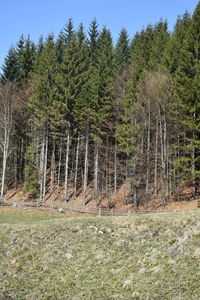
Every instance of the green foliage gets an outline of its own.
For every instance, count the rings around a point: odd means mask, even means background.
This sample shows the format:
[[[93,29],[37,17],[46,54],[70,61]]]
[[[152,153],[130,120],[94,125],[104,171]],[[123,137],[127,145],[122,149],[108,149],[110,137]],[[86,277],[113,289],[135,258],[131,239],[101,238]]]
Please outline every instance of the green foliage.
[[[33,110],[34,114],[33,116],[35,119],[35,125],[39,127],[43,126],[49,122],[50,118],[50,113],[49,109],[51,106],[53,101],[53,97],[55,81],[55,77],[58,71],[56,61],[55,48],[53,40],[53,36],[50,35],[48,38],[44,47],[45,47],[41,54],[38,58],[37,65],[34,75],[35,85],[35,89],[34,93],[29,102],[29,107]]]
[[[171,74],[174,75],[183,58],[180,50],[182,49],[185,42],[186,34],[190,25],[191,19],[190,15],[186,12],[183,16],[179,16],[177,21],[173,32],[167,44],[166,49],[164,53],[164,58],[163,60],[165,65]]]
[[[39,195],[38,186],[38,176],[39,172],[38,168],[36,164],[36,146],[34,142],[32,142],[29,146],[26,153],[26,158],[27,164],[26,164],[24,172],[25,172],[25,183],[23,191],[25,193],[29,193],[30,196],[34,198],[38,196]]]
[[[70,18],[63,29],[62,34],[62,38],[64,42],[64,45],[68,48],[69,48],[73,45],[75,37],[75,34],[73,26],[73,22],[71,18]]]
[[[89,49],[90,56],[93,60],[95,59],[95,55],[97,46],[97,40],[99,33],[98,29],[98,25],[96,19],[92,20],[92,21],[90,25],[89,31],[88,33],[89,37],[87,41]]]
[[[9,81],[16,82],[16,81],[18,77],[18,66],[19,62],[18,61],[18,57],[16,49],[13,47],[11,47],[8,52],[7,56],[5,57],[4,64],[2,68],[3,73],[1,76],[1,82],[4,83],[7,81]]]
[[[76,31],[70,18],[56,39],[50,34],[45,41],[42,36],[36,46],[29,38],[21,37],[16,46],[10,49],[6,57],[1,78],[1,85],[9,81],[16,82],[17,88],[13,112],[16,135],[13,140],[14,149],[21,145],[17,155],[11,154],[10,162],[15,161],[15,169],[24,168],[26,162],[25,175],[34,183],[24,187],[27,191],[36,189],[36,171],[33,160],[35,139],[29,146],[30,137],[38,136],[40,140],[44,131],[48,140],[47,155],[47,170],[50,164],[49,156],[52,150],[52,140],[56,144],[54,156],[55,174],[59,169],[61,182],[64,176],[62,141],[66,141],[67,133],[70,133],[70,160],[73,159],[77,135],[90,137],[90,150],[87,158],[89,165],[93,166],[93,162],[96,142],[107,149],[106,155],[111,156],[110,152],[115,153],[115,157],[108,167],[104,161],[103,154],[99,155],[99,170],[105,168],[111,184],[115,181],[113,173],[122,166],[140,182],[144,182],[146,175],[150,177],[149,184],[154,182],[154,172],[158,186],[164,168],[168,181],[186,182],[190,185],[199,185],[200,159],[200,77],[199,73],[200,63],[200,4],[198,4],[192,16],[186,13],[178,19],[173,32],[169,34],[167,21],[161,19],[155,26],[150,24],[135,35],[130,44],[127,31],[124,27],[120,33],[115,47],[113,47],[112,35],[106,27],[99,29],[95,18],[90,24],[88,33],[86,36],[82,22]],[[80,147],[80,157],[83,157],[84,145],[81,138]],[[74,163],[70,161],[69,171],[70,177],[73,172]],[[84,171],[83,159],[80,159],[78,168]],[[92,181],[93,174],[89,172],[88,178]],[[19,119],[24,114],[24,120],[20,123]],[[26,159],[24,147],[28,148]],[[133,173],[133,164],[137,165]],[[144,183],[138,189],[143,189]],[[20,131],[21,123],[24,128]]]
[[[27,82],[32,71],[33,71],[36,52],[36,48],[33,42],[32,43],[29,37],[25,40],[23,36],[22,36],[17,44],[16,48],[13,47],[9,50],[2,69],[3,69],[3,73],[1,77],[1,81],[4,83],[7,81],[15,82],[19,87],[23,85]]]
[[[184,128],[184,143],[181,147],[181,149],[185,150],[181,159],[182,163],[182,167],[187,174],[188,179],[195,180],[199,178],[199,161],[200,157],[199,148],[199,140],[200,130],[199,126],[200,118],[200,108],[199,104],[200,98],[199,88],[200,76],[199,77],[200,58],[199,54],[200,48],[200,33],[199,28],[200,24],[200,20],[199,16],[200,12],[200,5],[197,5],[191,20],[187,14],[183,17],[182,21],[176,29],[179,33],[180,41],[182,45],[180,52],[180,60],[175,75],[175,83],[177,94],[179,98],[179,108],[184,117],[179,120]],[[184,33],[184,40],[180,32],[180,27],[182,24],[182,30],[186,29]]]
[[[87,75],[86,72],[88,68],[88,54],[86,44],[84,39],[84,35],[83,28],[81,27],[74,42],[66,51],[63,57],[63,60],[61,66],[60,80],[58,82],[65,106],[65,112],[64,117],[67,121],[69,126],[72,130],[76,129],[77,123],[81,120],[81,116],[82,110],[80,112],[81,106],[84,101],[83,92],[85,83],[87,79]]]
[[[130,56],[130,50],[129,43],[128,34],[125,28],[123,28],[120,33],[115,49],[115,64],[118,70],[126,66],[129,60]]]

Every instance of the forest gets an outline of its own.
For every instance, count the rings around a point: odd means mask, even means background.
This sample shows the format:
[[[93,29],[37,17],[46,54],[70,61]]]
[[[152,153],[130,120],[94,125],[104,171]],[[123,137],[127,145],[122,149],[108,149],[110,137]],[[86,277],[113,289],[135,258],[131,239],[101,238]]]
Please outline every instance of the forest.
[[[45,202],[48,194],[58,190],[63,201],[69,201],[82,195],[82,204],[87,205],[92,199],[98,207],[103,199],[110,208],[115,207],[115,194],[127,182],[129,187],[126,203],[131,203],[136,210],[141,204],[155,198],[159,199],[162,205],[166,205],[171,199],[179,201],[185,197],[185,189],[189,199],[197,199],[200,188],[200,39],[200,1],[191,16],[187,11],[184,15],[179,16],[172,32],[169,31],[167,21],[162,19],[154,25],[149,25],[131,38],[123,27],[114,45],[111,31],[105,26],[100,30],[96,19],[92,20],[86,31],[82,22],[78,28],[74,28],[73,20],[69,19],[57,37],[51,34],[35,43],[28,37],[21,36],[17,44],[9,49],[3,65],[0,80],[0,199],[4,197],[7,190],[21,188],[21,194],[28,199],[38,199],[40,205]]]

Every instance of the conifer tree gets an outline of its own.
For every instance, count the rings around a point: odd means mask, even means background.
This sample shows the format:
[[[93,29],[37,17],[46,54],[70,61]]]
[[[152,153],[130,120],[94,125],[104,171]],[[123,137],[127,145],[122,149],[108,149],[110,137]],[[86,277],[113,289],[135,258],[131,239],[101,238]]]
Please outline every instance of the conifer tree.
[[[66,139],[67,145],[66,144],[65,183],[65,200],[67,200],[67,189],[69,156],[69,151],[70,135],[74,135],[78,139],[80,132],[85,127],[81,125],[82,119],[81,115],[85,112],[80,108],[83,108],[83,104],[85,100],[83,98],[83,88],[84,84],[87,80],[86,72],[88,63],[87,58],[87,49],[85,41],[85,37],[83,27],[81,24],[78,31],[73,37],[73,42],[66,49],[64,53],[62,62],[61,67],[61,71],[59,79],[57,83],[59,87],[60,91],[60,95],[65,106],[65,111],[64,115],[65,123],[65,129],[67,133]],[[75,178],[77,183],[77,178],[78,162],[76,158]],[[75,182],[74,189],[74,197],[76,194],[76,190],[77,185]],[[79,142],[77,146],[79,149]]]
[[[18,74],[17,81],[18,85],[22,85],[26,83],[30,74],[33,70],[35,58],[36,50],[36,48],[33,42],[31,41],[29,35],[28,38],[25,40],[23,36],[23,34],[17,44],[16,53],[17,51],[18,69]]]
[[[176,71],[178,67],[181,63],[182,58],[181,57],[180,52],[185,42],[186,34],[190,25],[191,20],[191,16],[187,11],[183,16],[179,16],[175,25],[174,30],[166,46],[164,53],[163,63],[167,68],[169,72],[170,72],[173,76]]]
[[[87,41],[89,49],[89,53],[91,58],[94,62],[95,59],[95,57],[97,46],[97,41],[99,33],[98,29],[98,25],[96,19],[93,19],[90,24],[90,27],[88,33],[89,37]]]
[[[183,173],[185,173],[185,180],[191,182],[192,180],[192,186],[193,198],[196,194],[196,182],[200,175],[199,162],[200,158],[199,151],[199,123],[200,119],[199,102],[200,98],[199,89],[199,84],[200,80],[199,76],[200,56],[200,26],[200,2],[196,8],[192,17],[190,25],[188,27],[180,54],[181,54],[181,61],[177,69],[176,74],[175,82],[180,103],[179,107],[183,113],[184,117],[181,122],[185,129],[185,135],[183,136],[184,142],[183,146],[184,154],[179,160],[179,165],[182,169]]]
[[[115,62],[117,69],[120,69],[126,66],[128,63],[130,56],[130,50],[129,43],[128,34],[125,28],[123,28],[120,33],[115,49]]]
[[[38,43],[36,49],[38,54],[40,54],[44,49],[44,40],[43,35],[41,35],[38,41]]]
[[[168,30],[168,25],[167,21],[160,20],[154,27],[154,39],[152,43],[152,50],[150,56],[150,61],[149,63],[151,70],[162,69],[163,67],[162,68],[163,63],[165,50],[167,46],[169,39],[170,36]]]
[[[16,82],[18,78],[19,74],[19,64],[17,52],[15,48],[13,47],[12,46],[9,50],[4,62],[2,69],[1,81],[2,83],[6,83],[8,81],[12,82]]]
[[[34,93],[29,102],[29,106],[32,111],[32,137],[39,136],[38,143],[38,148],[40,157],[38,161],[39,169],[39,184],[40,188],[39,192],[40,196],[40,202],[44,201],[45,197],[46,189],[46,175],[47,165],[48,143],[48,139],[50,124],[50,116],[51,108],[54,98],[54,89],[55,77],[57,73],[57,66],[55,52],[55,45],[51,34],[46,41],[45,48],[41,54],[39,58],[38,66],[35,73],[35,89]],[[27,171],[26,176],[27,180],[30,173]],[[29,170],[27,167],[26,170]]]
[[[127,179],[131,186],[130,198],[136,210],[141,199],[149,200],[152,196],[160,197],[165,205],[174,187],[175,197],[180,185],[185,182],[192,187],[193,197],[197,194],[199,186],[200,166],[200,137],[199,126],[200,116],[199,101],[200,21],[200,4],[198,4],[192,17],[187,13],[178,18],[173,33],[169,34],[167,21],[161,20],[154,25],[150,25],[136,33],[130,45],[127,31],[123,27],[114,49],[111,33],[105,26],[99,31],[97,21],[93,19],[90,25],[87,39],[82,22],[76,31],[70,18],[55,42],[53,36],[49,35],[45,41],[41,38],[36,46],[29,38],[21,37],[16,46],[10,49],[5,59],[1,81],[1,94],[9,86],[16,84],[11,93],[17,104],[17,108],[9,121],[11,125],[8,129],[9,142],[5,140],[1,130],[1,150],[0,159],[2,182],[9,181],[14,186],[25,181],[24,191],[35,197],[39,194],[39,200],[44,202],[47,189],[53,193],[56,183],[61,187],[64,183],[64,198],[67,202],[72,195],[77,198],[78,190],[84,194],[83,204],[89,200],[87,193],[89,184],[93,185],[94,197],[98,206],[100,196],[110,198],[109,191],[117,191],[117,183],[121,184]],[[14,174],[8,168],[14,166]],[[2,116],[0,123],[4,124]]]
[[[62,37],[64,41],[65,46],[68,48],[70,48],[74,42],[75,37],[75,33],[72,19],[70,18],[63,29],[61,33]]]

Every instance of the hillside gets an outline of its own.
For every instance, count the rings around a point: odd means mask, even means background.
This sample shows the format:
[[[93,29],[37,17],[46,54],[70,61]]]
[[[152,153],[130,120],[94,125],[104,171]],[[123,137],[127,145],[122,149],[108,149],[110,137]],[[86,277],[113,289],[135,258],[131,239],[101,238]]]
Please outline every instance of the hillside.
[[[169,199],[165,206],[163,204],[160,195],[157,196],[152,193],[150,200],[146,201],[145,195],[141,195],[140,204],[138,207],[138,211],[173,211],[198,210],[200,198],[193,199],[192,196],[191,190],[185,187],[179,200],[179,201],[173,198]],[[125,210],[134,209],[134,204],[128,201],[128,196],[131,191],[129,182],[125,182],[115,193],[111,193],[109,198],[105,196],[101,200],[101,192],[98,196],[98,201],[92,197],[94,191],[91,186],[87,188],[87,195],[90,195],[90,199],[87,203],[85,207],[89,209],[97,207],[100,208],[112,208],[121,211]],[[3,201],[9,205],[21,207],[22,206],[37,206],[38,198],[30,198],[26,197],[23,193],[23,184],[17,188],[13,188],[6,191]],[[57,207],[65,207],[64,196],[64,191],[62,187],[55,187],[52,193],[47,190],[46,199],[43,204],[46,207],[52,208],[52,206]],[[80,188],[80,191],[76,198],[73,198],[73,192],[71,192],[72,196],[69,198],[67,203],[73,207],[80,206],[84,206],[84,193]]]
[[[9,210],[0,210],[0,299],[27,299],[31,300],[46,299],[125,299],[199,299],[200,292],[199,281],[200,243],[200,211],[173,213],[133,217],[71,218],[55,214],[27,211]]]
[[[199,87],[200,49],[200,4],[199,0],[192,14],[187,12],[178,17],[173,30],[169,29],[167,20],[164,18],[140,28],[134,36],[130,36],[127,30],[123,27],[116,40],[108,26],[99,26],[97,19],[92,20],[86,29],[82,23],[78,27],[74,26],[72,17],[67,21],[58,35],[50,34],[36,42],[22,35],[16,44],[9,49],[0,76],[0,199],[7,198],[7,192],[11,189],[20,189],[19,197],[27,201],[38,198],[38,205],[45,202],[63,201],[93,206],[124,209],[124,205],[130,205],[136,209],[145,206],[165,207],[171,200],[179,201],[199,198],[200,192],[200,125],[200,91]]]

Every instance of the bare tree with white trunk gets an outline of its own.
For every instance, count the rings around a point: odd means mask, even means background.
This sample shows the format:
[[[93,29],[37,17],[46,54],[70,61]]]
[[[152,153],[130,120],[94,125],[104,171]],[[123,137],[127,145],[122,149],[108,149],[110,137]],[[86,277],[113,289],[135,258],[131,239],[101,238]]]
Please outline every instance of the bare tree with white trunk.
[[[4,194],[5,188],[6,175],[6,171],[7,163],[10,152],[10,146],[11,132],[13,124],[14,99],[15,87],[13,83],[7,83],[0,87],[0,150],[2,153],[2,158],[1,179],[1,184],[0,197],[2,198]]]

